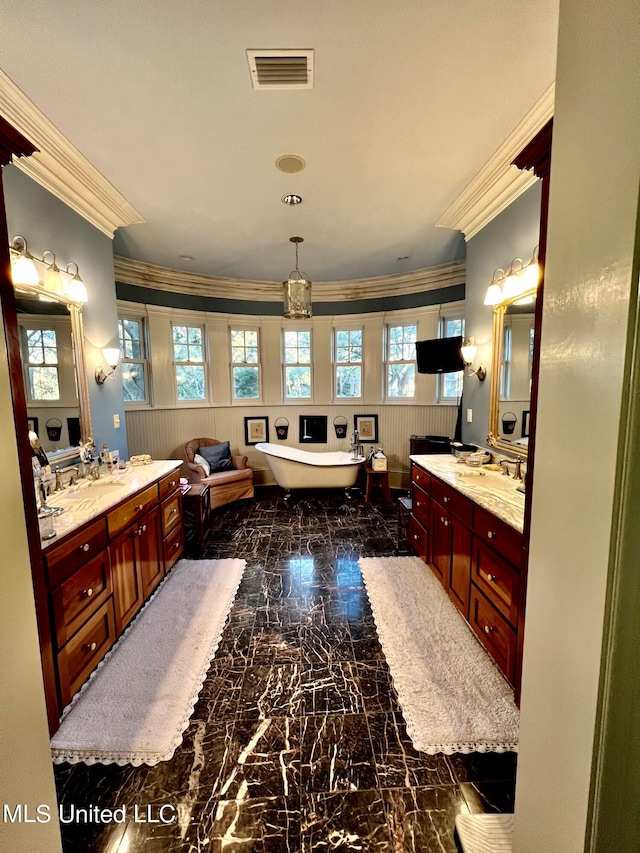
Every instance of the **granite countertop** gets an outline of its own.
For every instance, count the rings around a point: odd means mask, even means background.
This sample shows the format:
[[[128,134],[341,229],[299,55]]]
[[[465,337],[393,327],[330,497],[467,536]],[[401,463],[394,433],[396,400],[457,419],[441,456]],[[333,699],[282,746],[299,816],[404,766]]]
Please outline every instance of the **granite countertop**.
[[[474,467],[459,463],[456,457],[446,454],[431,454],[427,455],[411,455],[409,459],[451,486],[471,500],[520,532],[523,532],[524,522],[525,494],[516,490],[523,482],[514,480],[512,476],[506,477],[500,472]]]
[[[47,506],[64,508],[64,513],[54,518],[54,527],[58,536],[40,543],[44,549],[56,544],[61,538],[77,529],[92,519],[105,513],[114,506],[182,465],[182,460],[158,460],[142,466],[131,466],[95,480],[90,479],[80,480],[76,486],[68,487],[47,497]]]

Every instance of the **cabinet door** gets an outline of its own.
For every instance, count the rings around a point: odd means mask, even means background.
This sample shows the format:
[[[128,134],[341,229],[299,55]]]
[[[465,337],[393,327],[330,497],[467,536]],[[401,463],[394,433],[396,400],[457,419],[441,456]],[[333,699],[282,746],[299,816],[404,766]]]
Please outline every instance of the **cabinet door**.
[[[453,530],[449,513],[432,499],[431,512],[431,567],[446,589],[448,585],[452,554]]]
[[[469,609],[471,562],[471,532],[466,526],[457,520],[450,517],[450,526],[452,530],[452,553],[448,583],[448,590],[451,598],[463,615],[468,619]]]
[[[116,630],[118,637],[142,605],[144,598],[141,573],[138,557],[137,541],[138,537],[137,531],[138,525],[134,525],[114,541],[110,547],[116,623]]]
[[[137,541],[139,560],[142,579],[143,596],[145,600],[164,577],[164,561],[162,551],[161,520],[160,509],[156,509],[144,516],[137,527]]]

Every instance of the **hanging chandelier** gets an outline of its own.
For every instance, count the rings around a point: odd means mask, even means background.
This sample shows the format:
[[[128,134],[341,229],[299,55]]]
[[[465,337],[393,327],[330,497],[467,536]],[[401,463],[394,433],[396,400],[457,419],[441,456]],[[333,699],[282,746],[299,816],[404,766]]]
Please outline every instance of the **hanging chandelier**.
[[[312,315],[311,294],[312,283],[306,274],[298,270],[298,244],[304,241],[302,237],[291,237],[289,241],[295,243],[295,270],[290,273],[287,281],[283,282],[284,309],[283,316],[288,319],[310,319]]]

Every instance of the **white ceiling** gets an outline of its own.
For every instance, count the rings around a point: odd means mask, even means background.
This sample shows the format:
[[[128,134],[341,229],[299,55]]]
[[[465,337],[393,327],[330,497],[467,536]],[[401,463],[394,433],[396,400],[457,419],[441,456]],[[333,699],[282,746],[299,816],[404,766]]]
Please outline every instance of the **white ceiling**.
[[[402,273],[464,257],[464,241],[459,232],[434,227],[437,220],[554,80],[558,0],[253,0],[112,0],[100,3],[83,0],[5,0],[0,28],[0,65],[6,74],[147,220],[117,231],[114,252],[139,260],[208,275],[282,281],[293,267],[295,250],[288,237],[301,235],[300,267],[316,282]],[[255,91],[251,84],[246,48],[314,48],[316,86],[311,90]],[[275,160],[286,153],[304,157],[308,168],[294,176],[276,170]],[[284,193],[299,193],[305,201],[294,208],[280,202]]]

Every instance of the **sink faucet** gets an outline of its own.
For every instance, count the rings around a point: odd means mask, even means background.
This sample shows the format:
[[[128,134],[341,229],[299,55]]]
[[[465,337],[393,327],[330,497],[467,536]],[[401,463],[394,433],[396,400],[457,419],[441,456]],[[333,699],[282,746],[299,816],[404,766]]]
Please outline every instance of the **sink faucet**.
[[[502,459],[499,463],[502,468],[503,466],[503,474],[506,476],[510,476],[509,468],[508,466],[512,463],[515,467],[513,476],[514,480],[523,480],[522,465],[522,460],[519,459],[515,460]]]

